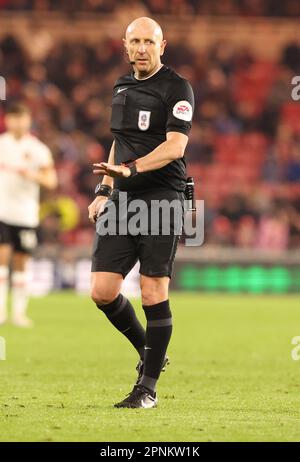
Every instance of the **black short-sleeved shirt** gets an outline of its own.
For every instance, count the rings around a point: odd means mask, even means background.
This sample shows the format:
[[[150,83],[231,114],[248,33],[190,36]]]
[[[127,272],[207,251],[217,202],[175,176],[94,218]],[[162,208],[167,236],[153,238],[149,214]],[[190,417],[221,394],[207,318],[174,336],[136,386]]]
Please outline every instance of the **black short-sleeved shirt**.
[[[143,80],[137,80],[133,74],[123,76],[116,82],[113,92],[111,124],[111,128],[115,141],[115,155],[114,159],[116,165],[145,156],[166,140],[166,134],[173,131],[188,134],[191,128],[191,123],[194,106],[194,97],[192,88],[188,81],[166,66],[162,66],[160,70],[150,78]],[[184,157],[171,162],[161,169],[139,174],[131,178],[114,178],[114,188],[125,191],[138,191],[147,190],[157,187],[169,188],[179,191],[185,190],[186,166]]]

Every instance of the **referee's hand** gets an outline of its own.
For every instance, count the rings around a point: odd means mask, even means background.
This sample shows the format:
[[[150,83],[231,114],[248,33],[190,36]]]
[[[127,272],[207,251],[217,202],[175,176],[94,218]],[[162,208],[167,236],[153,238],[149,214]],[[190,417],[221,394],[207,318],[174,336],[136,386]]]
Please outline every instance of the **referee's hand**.
[[[93,164],[93,166],[98,168],[93,170],[93,173],[99,175],[107,175],[111,177],[128,177],[132,174],[131,173],[130,169],[124,165],[117,165],[109,164],[105,162],[100,162],[102,163],[97,163]]]
[[[108,198],[104,196],[97,196],[94,200],[88,207],[89,219],[92,223],[96,223],[98,217],[103,210],[106,202],[107,202]]]

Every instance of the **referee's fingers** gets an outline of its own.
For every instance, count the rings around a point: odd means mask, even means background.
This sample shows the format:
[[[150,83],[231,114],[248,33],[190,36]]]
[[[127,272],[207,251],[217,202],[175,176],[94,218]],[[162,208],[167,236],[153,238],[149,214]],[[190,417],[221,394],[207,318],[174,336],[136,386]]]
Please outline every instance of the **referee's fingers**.
[[[105,168],[109,167],[109,164],[104,162],[100,162],[102,163],[94,163],[93,166],[96,167],[107,169]]]
[[[97,174],[104,175],[108,172],[107,171],[106,169],[94,169],[93,172],[93,174]]]
[[[89,219],[92,223],[96,223],[97,216],[97,212],[94,210],[92,211],[90,211],[89,214]]]

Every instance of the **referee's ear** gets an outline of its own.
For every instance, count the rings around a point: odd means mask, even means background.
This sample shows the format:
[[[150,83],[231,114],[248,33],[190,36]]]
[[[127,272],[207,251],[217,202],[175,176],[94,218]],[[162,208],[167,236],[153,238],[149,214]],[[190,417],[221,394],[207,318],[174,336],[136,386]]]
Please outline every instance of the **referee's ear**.
[[[160,56],[162,56],[164,54],[165,48],[167,44],[167,42],[164,38],[164,40],[162,40],[160,47],[161,48],[160,52]]]

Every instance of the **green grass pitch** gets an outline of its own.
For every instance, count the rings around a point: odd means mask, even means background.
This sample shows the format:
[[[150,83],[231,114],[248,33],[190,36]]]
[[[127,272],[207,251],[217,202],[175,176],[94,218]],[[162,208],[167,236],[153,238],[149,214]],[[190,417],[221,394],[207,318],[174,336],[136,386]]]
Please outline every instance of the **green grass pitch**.
[[[70,293],[56,293],[45,298],[31,300],[29,314],[37,322],[33,330],[21,330],[9,325],[0,328],[0,335],[6,339],[7,359],[0,362],[0,441],[210,441],[300,441],[300,361],[293,361],[291,355],[293,336],[300,336],[300,302],[296,296],[282,296],[274,297],[186,294],[172,293],[171,298],[174,317],[174,330],[169,352],[171,364],[166,372],[162,374],[158,389],[159,405],[158,409],[142,410],[114,409],[111,405],[130,391],[135,379],[136,353],[122,336],[107,321],[88,298]],[[140,318],[144,321],[140,303],[137,299],[134,303]]]

